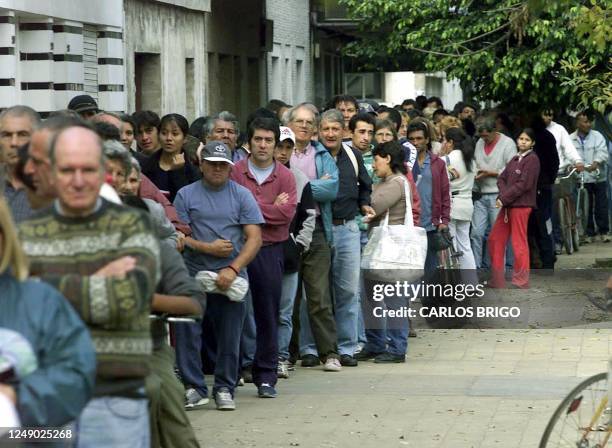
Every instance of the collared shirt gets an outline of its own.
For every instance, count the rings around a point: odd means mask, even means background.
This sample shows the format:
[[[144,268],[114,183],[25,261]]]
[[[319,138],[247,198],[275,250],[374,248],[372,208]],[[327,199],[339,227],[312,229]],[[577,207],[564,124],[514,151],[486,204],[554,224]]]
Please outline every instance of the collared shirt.
[[[280,163],[274,162],[274,169],[271,175],[260,185],[248,169],[247,159],[239,161],[233,168],[231,175],[231,179],[251,191],[260,209],[265,220],[265,224],[262,228],[262,238],[264,244],[283,242],[289,238],[289,228],[296,211],[297,201],[297,195],[295,178],[291,171]],[[284,204],[277,206],[274,202],[281,193],[287,193],[290,199]]]
[[[532,149],[529,150],[521,153],[521,152],[518,153],[519,161],[521,161],[525,156],[531,152],[532,152]]]
[[[303,152],[299,152],[297,149],[293,151],[290,161],[290,166],[297,168],[301,171],[307,176],[309,180],[317,179],[316,165],[315,160],[315,155],[316,151],[310,142]]]
[[[366,205],[370,205],[370,197],[372,189],[372,181],[366,170],[361,153],[353,148],[341,148],[336,157],[336,164],[338,168],[339,176],[339,187],[336,199],[333,203],[332,207],[333,219],[353,220],[360,214],[360,207]],[[352,150],[357,162],[358,176],[356,175],[354,166],[347,152]]]
[[[16,224],[29,218],[34,213],[28,201],[25,188],[15,189],[10,182],[6,182],[4,193],[8,205],[11,211],[13,219]]]
[[[421,226],[427,231],[435,230],[435,227],[432,223],[432,217],[433,189],[430,154],[428,152],[422,166],[417,161],[414,165],[413,169],[413,173],[416,178],[416,183],[421,202],[421,217],[420,215]]]

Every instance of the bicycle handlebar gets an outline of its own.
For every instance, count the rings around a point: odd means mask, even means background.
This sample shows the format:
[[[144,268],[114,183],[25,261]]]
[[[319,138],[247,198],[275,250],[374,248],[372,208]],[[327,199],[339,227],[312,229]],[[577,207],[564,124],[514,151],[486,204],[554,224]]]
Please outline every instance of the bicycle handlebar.
[[[560,176],[559,179],[566,179],[570,178],[573,174],[577,172],[577,168],[574,167],[566,176]],[[596,177],[599,176],[600,172],[599,168],[597,168],[594,172],[594,173]],[[585,165],[584,168],[585,170],[592,167],[592,165]]]

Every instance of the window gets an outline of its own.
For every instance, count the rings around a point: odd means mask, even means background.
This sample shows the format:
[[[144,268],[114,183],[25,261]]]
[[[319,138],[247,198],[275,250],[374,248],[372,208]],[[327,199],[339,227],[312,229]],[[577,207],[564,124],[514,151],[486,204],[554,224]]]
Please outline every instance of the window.
[[[383,75],[380,73],[349,73],[345,75],[346,88],[347,94],[359,99],[383,99]]]
[[[195,85],[195,66],[193,58],[185,58],[185,74],[186,96],[186,111],[187,119],[191,121],[196,118],[195,103],[195,91],[194,93]]]
[[[161,88],[161,67],[159,54],[143,53],[135,53],[135,102],[136,110],[151,110],[159,114],[161,113],[161,99],[162,95]]]
[[[98,98],[98,68],[97,45],[97,32],[95,28],[90,26],[84,26],[83,33],[83,57],[84,79],[84,93],[92,96],[97,102]]]

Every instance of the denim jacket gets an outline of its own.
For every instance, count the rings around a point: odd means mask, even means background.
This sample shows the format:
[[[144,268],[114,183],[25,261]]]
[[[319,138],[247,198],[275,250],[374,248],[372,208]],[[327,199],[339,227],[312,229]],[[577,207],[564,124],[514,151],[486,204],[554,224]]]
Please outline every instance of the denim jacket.
[[[310,183],[314,200],[318,203],[320,210],[322,221],[327,242],[333,246],[332,213],[332,203],[336,198],[338,191],[339,183],[338,170],[335,161],[326,148],[320,142],[312,142],[312,145],[315,150],[315,160],[317,179],[311,180]],[[332,177],[328,179],[320,179],[326,174]]]

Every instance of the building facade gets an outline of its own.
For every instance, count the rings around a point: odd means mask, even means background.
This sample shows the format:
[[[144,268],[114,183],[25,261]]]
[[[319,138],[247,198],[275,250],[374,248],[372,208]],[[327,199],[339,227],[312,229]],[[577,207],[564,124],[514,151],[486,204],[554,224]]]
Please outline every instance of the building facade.
[[[291,105],[313,100],[312,68],[311,49],[310,4],[309,0],[266,0],[266,17],[271,23],[273,30],[271,51],[267,55],[267,91],[269,99],[280,99]]]
[[[126,61],[125,68],[127,100],[126,111],[131,113],[137,110],[151,110],[161,115],[172,112],[182,114],[190,121],[206,113],[208,88],[207,53],[207,17],[211,10],[210,0],[124,0],[125,48]]]
[[[123,42],[123,0],[105,0],[103,9],[95,0],[82,0],[77,3],[72,0],[0,0],[0,108],[18,104],[26,104],[41,112],[43,116],[54,110],[65,108],[72,97],[84,93],[92,95],[103,109],[114,111],[124,110],[126,103]]]

